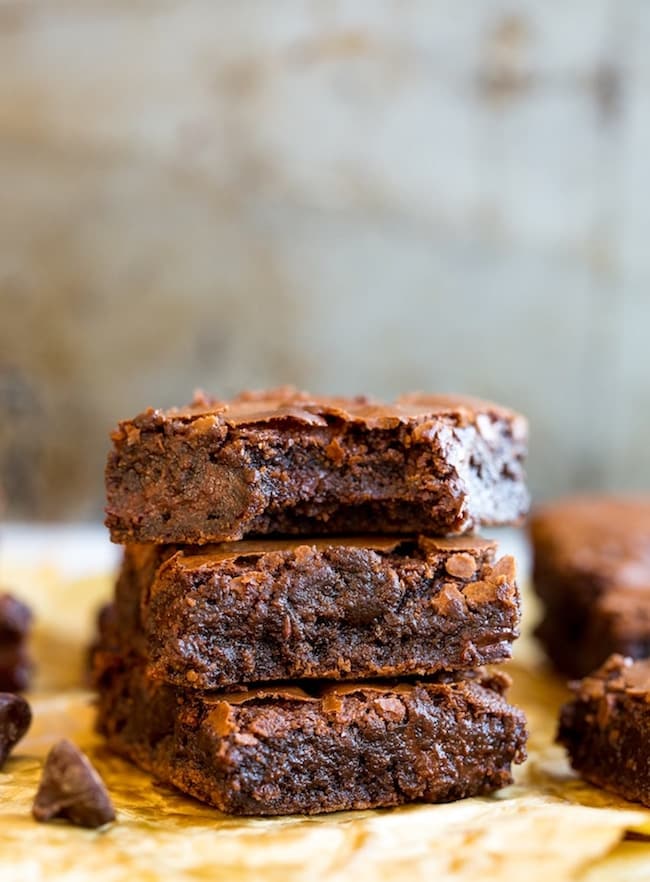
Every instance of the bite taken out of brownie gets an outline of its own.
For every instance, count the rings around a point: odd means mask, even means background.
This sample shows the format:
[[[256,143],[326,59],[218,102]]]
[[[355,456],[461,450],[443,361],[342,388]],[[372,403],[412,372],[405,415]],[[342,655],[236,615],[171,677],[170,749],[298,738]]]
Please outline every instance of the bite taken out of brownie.
[[[596,671],[582,680],[571,684],[575,697],[562,708],[557,739],[567,750],[571,764],[578,773],[591,783],[609,790],[627,799],[650,806],[650,659],[635,660],[614,654]]]
[[[520,610],[513,558],[496,558],[496,544],[476,537],[435,538],[387,536],[298,540],[248,540],[196,548],[143,545],[128,545],[118,584],[113,616],[117,642],[147,656],[150,677],[188,688],[232,688],[238,684],[311,678],[346,679],[434,674],[443,670],[466,670],[508,659],[519,630]]]
[[[288,388],[262,393],[244,393],[228,403],[200,396],[188,407],[163,411],[151,409],[117,426],[106,470],[107,522],[113,541],[197,544],[236,540],[255,535],[301,535],[428,532],[438,535],[468,532],[482,524],[519,523],[529,507],[523,469],[527,445],[526,419],[503,407],[471,398],[411,395],[387,405],[364,398],[319,398]]]
[[[111,748],[163,781],[226,812],[245,815],[312,814],[342,810],[392,806],[415,801],[444,802],[493,792],[511,782],[511,765],[525,759],[526,728],[523,713],[508,704],[502,694],[508,680],[502,675],[478,675],[458,681],[397,683],[368,681],[344,684],[278,685],[234,693],[217,694],[177,689],[148,679],[143,666],[127,658],[123,664],[107,668],[102,674],[98,708],[98,726]]]

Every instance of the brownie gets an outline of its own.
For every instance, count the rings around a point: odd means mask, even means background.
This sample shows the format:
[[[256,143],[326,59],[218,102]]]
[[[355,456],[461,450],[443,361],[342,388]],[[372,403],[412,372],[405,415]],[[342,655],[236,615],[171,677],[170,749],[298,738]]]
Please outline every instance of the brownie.
[[[556,667],[570,676],[584,676],[615,652],[639,658],[650,654],[650,497],[577,497],[550,504],[535,511],[531,519],[531,532],[534,556],[534,588],[545,604],[544,617],[536,632]]]
[[[503,675],[452,682],[313,684],[309,687],[283,685],[220,695],[180,689],[148,679],[140,665],[105,670],[99,698],[98,728],[107,738],[110,747],[169,784],[223,811],[244,815],[306,814],[396,805],[413,801],[444,802],[491,792],[511,783],[511,764],[525,759],[526,723],[522,714],[501,696],[507,680]]]
[[[470,398],[412,395],[387,405],[364,398],[316,398],[289,388],[263,393],[245,393],[227,403],[200,396],[188,407],[164,411],[151,409],[120,424],[112,436],[113,448],[106,467],[107,519],[113,541],[197,544],[236,540],[252,535],[297,535],[429,532],[440,535],[466,532],[482,524],[518,523],[528,508],[522,463],[526,453],[527,425],[524,418],[502,407]]]
[[[32,666],[28,650],[28,642],[32,618],[32,613],[27,605],[8,593],[0,593],[0,692],[19,692],[25,690],[29,684]]]
[[[628,799],[641,802],[650,807],[650,658],[638,661],[614,654],[595,672],[581,681],[571,684],[575,697],[562,708],[557,739],[567,749],[572,766],[589,782],[612,791]]]
[[[123,627],[126,622],[122,623],[116,620],[116,610],[114,602],[103,603],[97,610],[95,617],[95,630],[85,652],[84,681],[91,687],[94,681],[94,662],[96,654],[102,651],[110,639],[111,632],[116,634],[118,626]],[[135,611],[129,614],[126,621],[132,621]]]
[[[512,641],[518,636],[519,598],[512,557],[495,560],[496,544],[477,538],[434,539],[422,536],[408,539],[398,537],[308,540],[250,540],[185,550],[153,545],[128,545],[116,595],[116,617],[122,634],[142,631],[145,645],[136,634],[128,639],[149,658],[149,676],[180,686],[207,689],[266,681],[311,678],[349,679],[435,673],[440,670],[468,669],[510,658]]]

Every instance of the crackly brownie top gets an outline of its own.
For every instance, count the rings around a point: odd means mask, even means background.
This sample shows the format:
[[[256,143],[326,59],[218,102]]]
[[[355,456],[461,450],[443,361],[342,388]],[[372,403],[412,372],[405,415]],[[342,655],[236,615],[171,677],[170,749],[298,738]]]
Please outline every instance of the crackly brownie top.
[[[212,565],[227,561],[249,558],[257,558],[276,552],[295,552],[299,549],[306,548],[322,551],[332,548],[352,548],[389,554],[394,552],[408,554],[417,550],[426,557],[440,555],[451,555],[450,574],[461,578],[472,576],[476,568],[475,557],[489,562],[493,559],[497,546],[495,542],[475,536],[465,536],[441,538],[421,535],[416,537],[388,535],[362,536],[339,537],[268,539],[263,538],[210,544],[198,547],[190,546],[180,549],[175,558],[177,563],[189,569],[194,569],[203,565]],[[514,572],[502,573],[500,568],[499,574],[514,577]],[[506,558],[503,565],[512,562],[512,558]]]
[[[463,686],[467,683],[473,683],[498,695],[503,695],[511,685],[510,676],[500,671],[489,671],[485,668],[469,672],[458,672],[440,673],[435,678],[427,680],[369,680],[343,682],[313,681],[303,681],[293,684],[281,683],[247,687],[236,692],[210,693],[203,693],[203,699],[208,703],[238,705],[254,702],[266,701],[305,702],[322,702],[325,709],[336,704],[345,696],[357,694],[412,695],[420,687]]]
[[[533,539],[540,555],[551,556],[554,569],[565,567],[570,570],[597,575],[600,581],[610,580],[620,587],[650,589],[650,496],[611,497],[603,496],[585,496],[566,499],[540,507],[532,514],[531,527]]]
[[[650,659],[637,660],[617,654],[612,654],[595,672],[581,680],[571,684],[571,688],[578,698],[584,701],[601,699],[607,695],[611,696],[618,695],[640,698],[650,703]]]
[[[402,424],[416,424],[439,418],[447,418],[461,426],[475,424],[481,433],[489,433],[491,424],[496,420],[509,422],[514,439],[526,440],[528,427],[524,417],[502,406],[470,397],[413,393],[402,396],[392,403],[386,403],[365,396],[347,397],[314,396],[290,386],[266,391],[241,393],[230,401],[223,401],[198,392],[189,406],[161,410],[150,408],[132,420],[123,420],[114,436],[115,442],[125,438],[130,444],[138,439],[131,436],[134,431],[167,422],[192,423],[195,430],[200,429],[202,420],[206,430],[220,424],[231,427],[259,424],[295,424],[307,426],[326,426],[330,420],[363,425],[370,429],[390,429]]]

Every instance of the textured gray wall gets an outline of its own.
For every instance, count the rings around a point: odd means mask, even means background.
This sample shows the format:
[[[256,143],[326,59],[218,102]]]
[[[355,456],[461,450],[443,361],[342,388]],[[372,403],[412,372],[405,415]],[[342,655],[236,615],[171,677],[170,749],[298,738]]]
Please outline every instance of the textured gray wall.
[[[516,4],[495,0],[359,0],[337,3],[314,0],[170,0],[161,4],[127,0],[0,0],[0,472],[14,516],[96,516],[101,508],[101,474],[109,426],[145,406],[183,402],[197,385],[217,393],[289,381],[319,391],[393,394],[409,388],[468,391],[512,404],[529,414],[532,424],[531,484],[539,496],[585,487],[650,487],[650,249],[650,4],[642,0],[528,0]]]

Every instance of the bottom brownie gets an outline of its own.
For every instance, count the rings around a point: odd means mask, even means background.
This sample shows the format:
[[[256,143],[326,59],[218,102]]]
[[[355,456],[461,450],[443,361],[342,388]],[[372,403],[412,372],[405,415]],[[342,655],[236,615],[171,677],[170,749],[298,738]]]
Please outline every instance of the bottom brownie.
[[[525,759],[526,724],[522,712],[508,704],[502,694],[508,680],[502,675],[444,682],[386,683],[373,682],[320,685],[266,687],[239,693],[190,693],[149,680],[140,664],[105,671],[100,684],[98,727],[112,748],[162,780],[226,812],[247,815],[306,814],[397,805],[411,801],[444,802],[491,792],[511,783],[510,765]]]
[[[614,654],[593,674],[571,685],[576,697],[562,708],[557,739],[567,749],[572,766],[589,782],[612,791],[628,799],[650,805],[650,660],[637,661]]]

